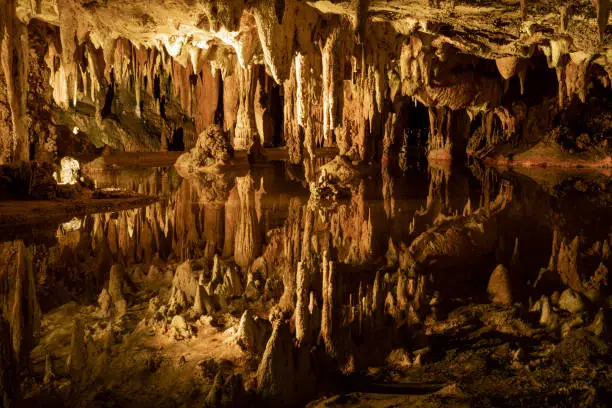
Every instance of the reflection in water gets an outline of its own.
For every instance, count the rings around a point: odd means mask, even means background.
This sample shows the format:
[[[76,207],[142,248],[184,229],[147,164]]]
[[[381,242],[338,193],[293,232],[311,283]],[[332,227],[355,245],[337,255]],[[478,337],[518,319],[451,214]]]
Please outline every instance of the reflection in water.
[[[167,332],[169,325],[185,339],[192,334],[193,311],[241,314],[246,309],[274,321],[290,318],[298,349],[291,343],[283,353],[296,353],[293,380],[312,379],[313,373],[332,364],[347,374],[380,362],[398,345],[420,346],[414,337],[418,327],[429,327],[429,331],[467,300],[487,303],[487,295],[532,306],[543,297],[550,300],[567,286],[597,306],[606,295],[610,245],[609,196],[599,193],[607,188],[607,181],[565,178],[551,187],[536,183],[533,178],[479,167],[459,168],[429,166],[425,171],[414,167],[401,174],[384,164],[378,177],[364,177],[348,200],[321,207],[308,198],[308,180],[315,180],[317,165],[306,163],[306,180],[288,164],[277,163],[232,174],[207,174],[184,180],[172,169],[125,170],[97,174],[97,187],[125,188],[162,197],[157,203],[141,208],[76,218],[57,227],[54,239],[2,242],[1,269],[9,272],[3,276],[2,308],[17,339],[15,354],[28,363],[41,327],[39,309],[51,316],[71,301],[96,305],[101,289],[117,285],[119,293],[131,293],[127,299],[144,326]],[[274,340],[287,335],[288,326],[276,323],[258,372],[244,368],[245,377],[267,375],[280,382],[287,372],[270,369],[268,359],[278,358]],[[67,352],[45,336],[31,357],[38,366],[50,355],[64,358]],[[325,349],[326,359],[306,363],[300,356],[318,343]],[[274,391],[294,401],[305,397],[297,391]],[[171,275],[178,264],[188,259],[188,273]],[[117,264],[125,266],[125,276],[113,277],[110,270]],[[171,316],[164,303],[170,283],[172,279]],[[96,322],[89,335],[100,336],[101,324]],[[519,336],[522,327],[499,329]],[[249,320],[244,317],[239,328],[242,335]],[[236,329],[238,323],[225,319],[225,326]],[[166,322],[152,327],[149,320]],[[255,328],[265,320],[251,320]],[[129,373],[129,367],[113,368]],[[113,285],[115,278],[126,282]],[[143,314],[147,308],[154,316]]]

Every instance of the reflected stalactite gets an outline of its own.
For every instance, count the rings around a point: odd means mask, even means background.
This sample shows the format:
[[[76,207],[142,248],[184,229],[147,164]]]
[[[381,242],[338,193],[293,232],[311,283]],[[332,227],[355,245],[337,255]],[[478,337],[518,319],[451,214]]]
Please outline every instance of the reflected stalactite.
[[[182,254],[183,257],[194,249],[200,241],[199,230],[198,232],[199,218],[194,207],[198,207],[198,201],[196,193],[193,188],[191,183],[185,182],[181,184],[177,196],[175,209],[173,246],[178,254]]]
[[[366,204],[365,199],[365,186],[363,181],[359,186],[356,194],[353,195],[349,204],[339,206],[337,212],[327,215],[329,221],[321,220],[323,222],[328,222],[332,237],[333,246],[338,249],[338,260],[341,262],[354,265],[361,265],[372,259],[376,254],[378,247],[373,245],[375,234],[374,227],[379,227],[378,220],[378,210]]]
[[[236,185],[240,201],[240,209],[235,236],[234,257],[236,264],[241,266],[245,272],[261,251],[261,233],[257,216],[255,198],[254,182],[251,175],[236,178]]]
[[[204,204],[204,225],[203,229],[204,233],[204,238],[206,242],[206,246],[204,256],[207,259],[211,259],[215,255],[222,252],[224,240],[225,216],[225,207],[221,204]]]
[[[513,192],[510,183],[503,183],[500,187],[499,192],[488,208],[481,208],[472,214],[446,217],[438,217],[431,228],[416,237],[408,247],[402,248],[399,257],[400,274],[397,289],[397,303],[399,308],[404,310],[407,316],[415,316],[419,322],[424,318],[422,309],[427,297],[433,293],[431,278],[440,273],[462,267],[469,269],[478,257],[473,255],[483,255],[494,250],[498,228],[495,215],[506,208],[513,201]],[[435,285],[441,290],[448,290],[448,282],[441,285]],[[415,312],[421,312],[416,317]]]
[[[574,289],[564,297],[600,305],[607,292],[610,240],[589,240],[568,229],[571,222],[552,196],[559,187],[537,188],[520,178],[474,165],[471,175],[448,165],[432,164],[427,172],[414,167],[400,173],[390,160],[383,162],[380,172],[359,173],[360,167],[342,159],[334,160],[338,168],[359,174],[345,199],[324,203],[308,198],[307,180],[316,180],[326,159],[322,156],[305,159],[303,174],[284,164],[255,165],[247,175],[236,170],[175,180],[171,172],[160,171],[142,177],[141,191],[165,195],[157,203],[142,208],[86,216],[65,223],[57,229],[55,247],[36,249],[34,259],[45,258],[45,264],[33,266],[46,310],[74,299],[98,304],[94,323],[78,329],[73,350],[78,364],[81,337],[94,347],[101,343],[101,318],[110,332],[125,320],[111,318],[134,315],[155,341],[169,341],[173,348],[188,338],[195,354],[200,346],[218,343],[236,361],[248,351],[251,365],[244,370],[253,378],[258,365],[259,390],[271,399],[282,393],[276,385],[292,377],[290,397],[320,369],[350,374],[381,364],[398,353],[407,366],[419,366],[431,350],[431,333],[445,335],[459,320],[449,312],[466,313],[466,324],[514,335],[520,330],[505,324],[520,302],[534,309],[538,297],[543,327],[552,327],[565,312],[556,311],[562,288]],[[534,282],[532,257],[529,235],[553,237],[551,261]],[[9,300],[15,343],[27,329],[25,297]],[[133,334],[116,331],[103,347],[114,350],[133,346],[113,339]],[[28,291],[21,274],[3,282],[20,294]],[[104,183],[129,186],[129,177],[115,174]],[[543,330],[520,322],[527,333]],[[74,379],[83,378],[84,368],[74,369]],[[206,355],[202,370],[215,362]],[[516,219],[527,218],[524,230]],[[544,227],[530,223],[535,216]],[[294,367],[290,375],[280,368]],[[240,323],[233,316],[243,313]],[[20,271],[26,263],[15,263]],[[227,383],[215,381],[221,389]],[[489,291],[494,305],[487,301]]]
[[[21,370],[30,370],[30,353],[36,344],[41,322],[41,316],[36,289],[35,272],[35,265],[34,260],[37,255],[35,245],[27,246],[22,241],[0,243],[0,264],[2,272],[0,286],[1,290],[0,297],[0,308],[10,327],[10,336],[15,360]]]
[[[223,257],[229,257],[234,255],[237,228],[241,209],[241,203],[238,191],[238,187],[234,187],[230,192],[225,208],[225,221],[224,234]]]

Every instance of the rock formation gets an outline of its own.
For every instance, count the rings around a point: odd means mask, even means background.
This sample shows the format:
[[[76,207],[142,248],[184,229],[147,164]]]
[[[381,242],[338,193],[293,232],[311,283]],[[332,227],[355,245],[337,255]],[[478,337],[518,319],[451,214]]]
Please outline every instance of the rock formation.
[[[234,154],[233,148],[220,125],[210,125],[207,129],[198,136],[195,147],[190,152],[183,155],[177,160],[176,166],[189,169],[191,171],[195,171],[208,168],[213,168],[216,166],[222,166],[229,163]]]
[[[265,349],[262,359],[257,371],[257,377],[258,391],[264,399],[268,399],[272,403],[278,406],[285,406],[294,404],[296,394],[295,387],[297,386],[295,374],[296,374],[296,369],[294,361],[294,347],[291,333],[286,322],[277,322],[274,327]]]
[[[267,320],[257,317],[253,317],[251,313],[247,310],[243,314],[240,321],[236,337],[238,345],[244,350],[257,354],[261,354],[265,351],[272,328],[270,324]]]
[[[324,2],[264,1],[252,6],[243,2],[169,6],[158,0],[144,13],[137,3],[113,3],[111,7],[73,1],[40,0],[35,6],[12,0],[3,6],[2,74],[3,126],[7,131],[2,140],[3,163],[65,153],[63,139],[80,138],[126,150],[184,150],[195,146],[200,151],[207,133],[224,146],[230,141],[234,148],[253,152],[263,145],[286,145],[292,163],[316,156],[316,148],[336,146],[340,154],[362,162],[398,155],[395,148],[404,123],[411,134],[427,132],[429,157],[447,159],[465,153],[521,163],[549,160],[542,149],[562,150],[576,144],[576,136],[566,140],[548,136],[572,127],[570,118],[579,108],[570,103],[592,104],[588,97],[610,87],[609,41],[605,39],[610,7],[604,0],[580,8],[554,2],[540,9],[522,1],[518,10],[509,12],[497,1],[491,10],[474,3],[458,9],[452,1],[444,12],[435,4],[394,5],[369,0],[331,6]],[[565,165],[603,165],[609,158],[609,149],[593,121],[588,126],[589,141],[578,161],[567,160]],[[44,107],[47,95],[68,133],[54,121],[49,127],[30,107]],[[419,106],[428,117],[420,129],[411,128],[410,104]],[[515,158],[497,151],[499,146],[514,143],[524,148]],[[44,39],[44,47],[39,44],[44,25],[60,27]],[[94,116],[67,109],[85,105],[92,108]],[[227,147],[223,147],[218,158],[226,161]],[[607,113],[593,110],[590,114],[604,118]],[[218,134],[228,131],[229,141]],[[554,117],[563,119],[556,127]]]
[[[10,326],[4,318],[0,315],[0,351],[1,355],[0,378],[0,397],[2,402],[2,406],[10,408],[18,406],[20,399],[20,390],[18,380],[18,370],[11,344]]]
[[[510,275],[507,269],[502,265],[498,265],[491,275],[487,289],[493,303],[508,305],[513,303]]]
[[[108,289],[104,288],[99,296],[98,301],[104,315],[109,315],[112,311],[118,317],[123,316],[127,311],[127,302],[124,295],[124,287],[126,287],[125,280],[125,271],[122,265],[116,264],[110,268],[110,276],[108,284]]]

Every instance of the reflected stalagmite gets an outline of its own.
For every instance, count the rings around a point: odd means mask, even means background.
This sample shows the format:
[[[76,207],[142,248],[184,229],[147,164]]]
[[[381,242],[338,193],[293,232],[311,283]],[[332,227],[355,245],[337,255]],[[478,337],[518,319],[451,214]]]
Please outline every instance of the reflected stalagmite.
[[[240,266],[245,270],[260,253],[261,240],[260,235],[259,224],[255,208],[254,182],[251,176],[236,177],[236,185],[240,201],[240,209],[235,236],[234,257],[236,264]]]
[[[610,356],[611,181],[610,102],[612,79],[609,1],[484,2],[367,0],[345,2],[282,0],[138,1],[4,0],[0,14],[0,406],[22,406],[348,406],[603,406],[612,392]]]

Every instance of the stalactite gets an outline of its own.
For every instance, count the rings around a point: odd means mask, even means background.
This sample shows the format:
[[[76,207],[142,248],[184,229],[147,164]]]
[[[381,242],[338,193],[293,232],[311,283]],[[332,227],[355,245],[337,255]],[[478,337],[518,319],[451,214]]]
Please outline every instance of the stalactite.
[[[272,144],[274,135],[274,122],[271,110],[272,87],[271,84],[272,80],[268,77],[263,68],[263,66],[259,66],[258,69],[257,82],[254,100],[255,115],[257,130],[260,137],[260,144],[269,146]]]
[[[237,67],[237,71],[239,83],[238,94],[239,92],[239,105],[238,109],[235,136],[233,144],[235,149],[249,150],[260,141],[257,132],[257,128],[255,120],[254,103],[254,99],[256,87],[256,77],[254,73],[255,67],[251,65],[245,68]]]
[[[285,1],[282,23],[278,23],[274,0],[262,0],[254,10],[256,24],[264,59],[274,79],[278,84],[282,84],[288,77],[290,70],[293,53],[294,38],[297,24],[299,24],[298,7],[295,2]]]
[[[452,126],[451,115],[451,110],[444,108],[438,108],[430,107],[429,111],[430,133],[428,143],[428,156],[439,159],[447,159],[451,158],[452,143],[451,130]]]
[[[300,127],[298,121],[296,104],[297,106],[297,76],[296,57],[293,61],[288,79],[283,83],[284,91],[284,136],[287,147],[290,162],[296,164],[302,162],[303,156],[303,131]]]
[[[321,50],[322,58],[323,80],[323,135],[326,140],[332,136],[335,127],[337,123],[338,99],[342,97],[342,91],[340,87],[341,81],[340,75],[341,71],[339,63],[343,59],[339,51],[340,47],[339,38],[340,34],[338,28],[329,34]]]
[[[30,369],[30,354],[36,343],[40,325],[40,310],[38,304],[33,264],[35,246],[26,247],[23,241],[3,243],[0,247],[0,251],[5,268],[1,276],[3,281],[1,285],[6,288],[0,299],[0,307],[2,314],[8,318],[11,331],[12,345],[14,352],[15,360],[21,369]]]
[[[12,124],[12,134],[10,138],[4,135],[0,136],[7,141],[3,143],[8,150],[0,151],[0,164],[4,162],[29,161],[29,144],[27,124],[27,113],[26,100],[28,90],[27,86],[28,70],[28,35],[26,26],[18,19],[16,14],[17,0],[5,0],[0,8],[0,60],[6,84]]]
[[[220,90],[218,77],[212,73],[210,64],[204,64],[197,77],[195,88],[195,100],[196,104],[195,117],[196,132],[199,134],[205,130],[210,125],[215,124],[215,113],[218,107],[219,95]]]

